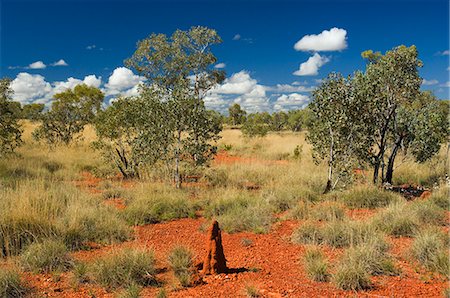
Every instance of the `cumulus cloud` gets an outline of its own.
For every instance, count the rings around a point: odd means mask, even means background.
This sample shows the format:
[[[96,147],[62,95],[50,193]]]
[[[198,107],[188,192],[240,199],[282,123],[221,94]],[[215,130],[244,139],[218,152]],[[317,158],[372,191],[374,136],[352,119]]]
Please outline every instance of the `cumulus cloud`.
[[[32,102],[43,103],[47,103],[49,100],[49,94],[53,91],[50,83],[46,82],[44,77],[40,75],[36,74],[31,74],[23,72],[18,74],[16,78],[11,82],[11,88],[14,92],[13,97],[14,100],[24,104]]]
[[[45,69],[46,67],[46,65],[41,61],[37,61],[33,63],[32,63],[27,67],[30,69]]]
[[[436,80],[435,79],[431,80],[429,80],[423,79],[422,84],[423,85],[427,86],[434,85],[438,84],[440,82]]]
[[[219,63],[214,66],[216,69],[222,69],[226,67],[226,64],[224,63]]]
[[[318,72],[319,68],[331,60],[327,57],[323,57],[321,56],[317,53],[314,54],[314,55],[309,58],[306,62],[300,64],[300,69],[296,71],[292,74],[299,76],[313,76],[318,74]]]
[[[234,41],[239,40],[241,39],[241,35],[239,34],[235,34],[233,38],[233,40],[236,40]]]
[[[309,92],[313,90],[313,87],[302,86],[300,82],[294,82],[291,84],[278,84],[274,86],[270,86],[266,87],[266,91],[271,91],[283,93],[302,92]]]
[[[119,67],[114,70],[112,74],[109,78],[107,84],[105,84],[106,90],[106,95],[115,95],[120,94],[127,95],[136,95],[133,93],[137,93],[137,86],[145,80],[143,76],[136,75],[129,69],[125,67]],[[132,91],[136,89],[136,92]]]
[[[82,80],[71,77],[69,77],[66,81],[62,81],[54,82],[53,85],[53,94],[57,94],[58,93],[63,92],[68,89],[72,89],[78,85],[85,84],[88,86],[93,87],[99,88],[101,84],[101,77],[98,77],[98,78],[94,75],[88,75]]]
[[[347,48],[347,32],[346,30],[334,27],[333,29],[327,30],[322,31],[320,34],[316,35],[315,34],[303,36],[300,40],[295,43],[294,49],[298,51],[339,51]]]
[[[88,45],[86,48],[87,50],[91,50],[96,48],[96,45]]]
[[[297,93],[293,93],[289,94],[284,94],[278,97],[275,102],[274,105],[274,109],[277,110],[285,110],[300,109],[305,108],[309,101],[309,97],[305,95]]]
[[[257,81],[251,77],[247,71],[244,70],[237,73],[235,73],[229,78],[225,79],[223,84],[213,90],[215,93],[226,94],[241,94],[250,93],[254,89],[257,84]]]
[[[68,66],[68,64],[64,61],[66,60],[61,59],[51,64],[53,66]]]

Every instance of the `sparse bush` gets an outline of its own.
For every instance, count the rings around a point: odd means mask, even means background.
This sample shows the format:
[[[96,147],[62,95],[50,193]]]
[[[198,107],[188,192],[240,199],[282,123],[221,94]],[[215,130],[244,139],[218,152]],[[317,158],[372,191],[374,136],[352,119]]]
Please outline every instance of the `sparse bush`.
[[[304,263],[306,271],[309,277],[313,280],[319,282],[324,282],[328,280],[329,275],[327,271],[328,267],[324,256],[321,250],[317,248],[312,248],[307,250],[304,257]]]
[[[335,273],[333,274],[332,279],[336,286],[341,289],[346,290],[351,290],[355,291],[369,289],[371,286],[370,276],[368,272],[361,266],[354,266],[354,264],[350,264],[343,262],[339,264],[339,265]]]
[[[323,236],[321,228],[316,224],[313,222],[306,222],[300,226],[295,230],[294,231],[291,238],[294,243],[305,244],[321,244],[323,241]]]
[[[226,169],[224,168],[218,167],[216,168],[211,168],[207,169],[205,173],[203,178],[207,183],[209,185],[215,187],[219,186],[223,187],[227,186],[228,182],[228,174]]]
[[[89,281],[88,271],[88,267],[86,263],[77,261],[75,261],[72,268],[73,278],[76,283],[84,283]]]
[[[390,205],[384,210],[377,214],[373,219],[373,224],[379,228],[383,231],[393,236],[399,237],[400,236],[413,236],[416,231],[418,230],[420,225],[415,215],[411,210],[405,203],[395,203]]]
[[[191,282],[191,277],[193,270],[193,259],[192,261],[193,256],[191,251],[185,247],[181,246],[175,246],[171,251],[168,257],[168,261],[171,268],[174,272],[175,277],[179,280],[181,285],[184,287],[190,286],[192,281]]]
[[[296,206],[298,201],[298,197],[293,193],[288,190],[282,189],[270,189],[272,190],[265,191],[262,195],[269,205],[273,207],[275,213],[282,212],[290,209]]]
[[[181,218],[195,217],[195,210],[194,206],[186,195],[180,190],[175,190],[166,188],[160,189],[150,190],[152,193],[137,193],[123,212],[123,215],[130,224],[139,225],[149,224]]]
[[[373,208],[384,207],[394,202],[404,200],[398,195],[391,192],[380,189],[376,187],[359,186],[344,192],[342,196],[342,200],[348,207],[353,208]]]
[[[132,249],[123,249],[106,256],[102,257],[95,262],[90,269],[95,280],[97,282],[107,287],[112,288],[126,287],[134,284],[139,285],[150,285],[155,284],[156,280],[155,273],[156,275],[155,260],[153,251],[142,249],[134,248]]]
[[[42,242],[30,244],[24,251],[21,256],[21,265],[27,270],[31,270],[35,272],[39,272],[46,273],[58,271],[64,271],[70,268],[73,264],[66,247],[63,242],[54,240],[46,240]]]
[[[448,252],[448,248],[445,243],[442,233],[439,232],[439,231],[427,229],[420,232],[416,237],[412,245],[411,249],[411,253],[414,258],[421,264],[426,268],[444,275],[450,278],[450,262]]]
[[[51,174],[53,174],[63,168],[63,165],[61,163],[54,161],[43,162],[43,167]]]
[[[123,197],[124,193],[123,190],[122,190],[118,188],[110,188],[103,191],[102,194],[103,199],[112,199],[119,198]]]
[[[25,297],[28,291],[28,287],[21,279],[20,274],[17,270],[9,268],[0,268],[0,297],[5,298],[16,298]]]
[[[316,220],[323,221],[327,221],[340,220],[344,219],[345,215],[344,209],[343,208],[339,203],[331,202],[325,202],[315,205],[311,212],[311,217]]]
[[[137,298],[141,297],[140,294],[142,290],[141,286],[140,286],[137,284],[133,283],[126,287],[117,297],[120,298]]]

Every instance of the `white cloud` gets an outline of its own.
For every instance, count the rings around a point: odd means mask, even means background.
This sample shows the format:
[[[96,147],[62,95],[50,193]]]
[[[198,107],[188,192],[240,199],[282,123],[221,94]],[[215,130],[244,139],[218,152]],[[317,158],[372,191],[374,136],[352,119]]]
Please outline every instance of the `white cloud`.
[[[216,69],[222,69],[226,67],[226,64],[224,63],[219,63],[214,66]]]
[[[317,53],[314,54],[314,55],[310,57],[307,61],[301,64],[299,70],[296,71],[292,74],[299,76],[310,76],[317,75],[318,73],[319,68],[331,60],[327,57],[323,57],[321,56]]]
[[[435,54],[437,55],[446,56],[450,55],[450,50],[443,50],[445,51],[440,51]]]
[[[274,86],[270,86],[266,87],[266,91],[271,91],[283,93],[286,92],[286,93],[299,92],[309,92],[313,90],[313,87],[310,87],[302,86],[300,82],[294,82],[291,84],[278,84]]]
[[[251,78],[250,74],[244,70],[237,73],[235,73],[229,78],[225,79],[224,83],[212,91],[220,94],[242,94],[249,93],[256,87],[257,83],[256,79]]]
[[[109,78],[107,84],[105,84],[106,90],[106,95],[110,95],[123,94],[123,95],[128,94],[133,90],[137,90],[137,85],[146,80],[143,76],[136,75],[129,69],[125,67],[119,67],[114,70],[112,74]]]
[[[450,87],[450,81],[447,81],[447,82],[440,85],[440,86],[445,87]]]
[[[277,98],[277,99],[274,104],[274,110],[285,110],[300,109],[305,108],[309,101],[309,97],[308,96],[296,93],[292,93],[288,95],[284,94]]]
[[[294,49],[298,51],[339,51],[347,48],[347,41],[346,43],[347,36],[347,32],[346,30],[334,27],[333,29],[327,30],[322,31],[320,34],[316,35],[315,34],[303,36],[294,46]]]
[[[37,61],[33,63],[32,63],[27,67],[30,69],[45,69],[46,67],[46,65],[41,61]]]
[[[50,100],[50,96],[52,89],[50,83],[46,82],[44,77],[40,75],[36,74],[31,74],[23,72],[18,74],[16,78],[11,82],[11,88],[14,92],[13,99],[23,104],[33,102],[46,103]]]
[[[234,41],[239,40],[241,39],[241,35],[239,34],[235,34],[233,38],[233,40],[236,40]]]
[[[101,77],[98,78],[94,75],[88,75],[82,80],[71,77],[70,77],[65,81],[54,82],[53,85],[53,92],[51,93],[55,94],[63,92],[68,89],[72,89],[78,85],[85,84],[88,86],[93,87],[99,88],[101,84]]]
[[[423,79],[422,84],[423,85],[427,86],[434,85],[438,84],[440,82],[436,80],[435,79],[431,80],[429,80]]]
[[[96,48],[96,45],[88,45],[86,48],[87,50],[91,50]]]
[[[51,64],[53,66],[68,66],[68,64],[64,61],[66,60],[61,59]]]

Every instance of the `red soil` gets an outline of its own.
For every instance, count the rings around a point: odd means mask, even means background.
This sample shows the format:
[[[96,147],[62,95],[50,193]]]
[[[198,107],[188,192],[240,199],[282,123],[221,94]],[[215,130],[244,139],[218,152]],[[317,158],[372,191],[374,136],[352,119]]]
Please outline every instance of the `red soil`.
[[[91,262],[103,255],[124,247],[146,247],[154,249],[158,268],[162,272],[157,275],[157,279],[162,282],[170,297],[246,297],[245,287],[251,285],[259,289],[262,297],[442,297],[443,289],[448,286],[446,280],[436,275],[432,275],[410,260],[407,253],[413,239],[403,237],[389,239],[392,245],[391,252],[396,259],[396,264],[402,271],[399,277],[383,276],[372,277],[374,287],[369,291],[355,292],[338,290],[331,282],[323,283],[311,281],[307,276],[301,261],[306,246],[290,243],[290,237],[294,229],[302,223],[298,221],[290,220],[275,223],[268,234],[241,233],[231,234],[222,232],[222,244],[227,261],[228,273],[203,276],[203,283],[187,288],[179,288],[172,272],[168,270],[167,257],[171,249],[177,245],[184,245],[191,249],[195,256],[195,263],[201,262],[207,251],[205,245],[207,235],[201,232],[203,226],[209,222],[203,218],[196,219],[182,219],[164,223],[135,227],[135,238],[128,242],[102,247],[94,247],[88,251],[80,251],[72,253],[73,258],[83,261]],[[34,296],[55,297],[113,297],[117,293],[110,292],[99,286],[89,283],[74,285],[70,273],[51,275],[25,273],[24,277],[35,289]],[[87,173],[83,173],[84,180],[75,182],[78,186],[91,191],[96,188],[101,180]],[[323,250],[331,265],[331,271],[344,250],[324,246]],[[220,153],[215,163],[252,162],[262,162],[255,159],[232,157],[225,153]],[[347,210],[349,218],[364,219],[373,215],[375,211],[366,209]],[[160,289],[153,287],[145,287],[141,297],[154,297]],[[106,203],[120,208],[126,208],[121,199],[110,200]],[[242,243],[245,238],[246,246]]]

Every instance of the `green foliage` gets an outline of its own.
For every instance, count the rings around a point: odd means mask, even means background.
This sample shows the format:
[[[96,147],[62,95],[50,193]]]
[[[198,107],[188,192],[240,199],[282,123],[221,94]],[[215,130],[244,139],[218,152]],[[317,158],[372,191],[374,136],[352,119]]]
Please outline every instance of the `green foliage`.
[[[23,119],[27,119],[32,121],[36,121],[41,119],[43,110],[44,110],[45,106],[44,104],[34,103],[29,103],[31,104],[27,104],[23,105],[21,115]]]
[[[142,290],[142,287],[137,284],[133,283],[132,283],[123,290],[117,297],[120,298],[140,298],[141,296],[140,294]]]
[[[21,265],[27,270],[31,270],[37,272],[48,273],[57,271],[61,272],[71,268],[73,264],[71,259],[68,254],[67,248],[63,242],[54,240],[45,240],[42,242],[37,242],[29,245],[24,251],[21,256]]]
[[[401,197],[391,192],[380,189],[380,188],[368,186],[360,186],[351,189],[343,193],[341,198],[343,203],[352,208],[368,208],[372,209],[375,208],[384,207],[394,202],[400,201],[404,200]]]
[[[21,280],[20,274],[17,270],[9,268],[5,268],[1,267],[0,270],[0,297],[5,298],[16,298],[25,297],[29,290],[27,285]]]
[[[69,89],[61,93],[54,95],[54,100],[52,104],[51,110],[42,115],[42,123],[33,133],[33,137],[37,140],[44,140],[50,145],[61,143],[68,145],[83,131],[85,125],[92,122],[97,112],[99,111],[105,95],[97,88],[84,85],[77,85],[73,90]]]
[[[322,252],[319,248],[315,247],[309,249],[305,252],[304,261],[305,270],[310,278],[315,281],[320,282],[326,282],[329,278],[327,262]]]
[[[265,136],[269,132],[270,128],[269,126],[271,121],[271,117],[269,113],[265,112],[261,113],[257,113],[249,114],[246,121],[242,127],[241,130],[244,135],[244,136],[251,137],[257,137],[257,136],[261,137]]]
[[[143,249],[133,248],[131,249],[123,249],[97,259],[90,269],[95,281],[107,287],[114,289],[122,287],[127,287],[133,285],[140,285],[144,286],[149,285],[154,285],[156,282],[156,274],[155,259],[153,251]]]
[[[10,87],[10,79],[4,78],[0,80],[0,149],[0,156],[10,153],[14,151],[16,147],[20,146],[22,142],[21,138],[22,132],[20,125],[18,121],[20,116],[20,109],[18,111],[14,101],[12,101],[11,97],[13,92]]]
[[[303,109],[295,110],[290,110],[288,113],[287,127],[292,131],[297,132],[301,131],[302,129],[307,128],[311,126],[312,117],[311,110],[307,108]]]
[[[413,236],[415,232],[419,229],[420,225],[419,221],[415,218],[414,213],[410,210],[405,203],[396,203],[389,205],[386,209],[375,215],[373,219],[373,224],[383,231],[393,236]]]
[[[278,132],[284,130],[286,127],[288,123],[288,115],[287,113],[283,111],[278,111],[280,112],[273,112],[271,116],[269,129],[272,131]]]
[[[175,277],[179,280],[181,285],[184,287],[190,286],[192,282],[191,280],[191,276],[193,272],[193,256],[190,250],[183,246],[175,246],[171,251],[168,257],[168,262],[170,266],[174,273]]]
[[[236,126],[244,123],[246,119],[246,111],[242,109],[240,105],[236,103],[235,103],[228,108],[230,121],[232,125]]]

